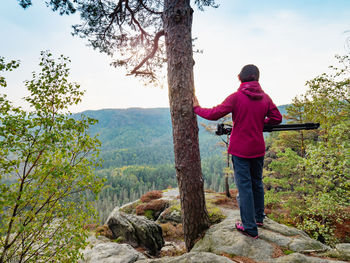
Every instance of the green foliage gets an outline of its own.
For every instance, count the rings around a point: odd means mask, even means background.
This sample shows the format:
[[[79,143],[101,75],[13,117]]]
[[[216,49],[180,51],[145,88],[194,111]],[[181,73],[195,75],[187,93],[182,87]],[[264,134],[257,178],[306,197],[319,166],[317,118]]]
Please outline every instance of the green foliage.
[[[303,220],[296,225],[303,230],[309,234],[314,238],[322,242],[333,245],[337,242],[337,238],[333,235],[335,230],[334,225],[336,223],[342,223],[345,217],[340,217],[343,210],[341,204],[339,204],[339,200],[331,195],[333,194],[319,192],[317,194],[308,196],[304,199],[307,206],[300,208],[299,215]],[[349,215],[347,215],[347,219],[350,219]]]
[[[46,1],[46,5],[52,7],[50,8],[54,11],[59,11],[60,15],[66,14],[67,15],[75,13],[76,9],[75,5],[74,4],[78,1],[74,0],[72,1],[66,0],[49,0],[51,1]],[[32,0],[16,0],[20,3],[18,4],[24,8],[27,8],[31,6],[32,4]]]
[[[291,250],[286,249],[282,249],[284,254],[286,255],[290,255],[291,254],[296,252]]]
[[[4,57],[0,57],[0,72],[5,71],[11,71],[19,66],[19,61],[17,61],[13,60],[7,63],[5,63],[5,61]],[[7,85],[5,78],[2,76],[0,76],[0,87],[6,87]]]
[[[144,212],[144,216],[150,220],[154,220],[154,212],[156,211],[152,210],[145,210]]]
[[[211,224],[216,224],[220,222],[226,218],[226,216],[222,213],[221,209],[215,206],[211,205],[207,205],[207,207],[209,218]]]
[[[349,145],[350,131],[350,121],[347,121],[332,127],[328,132],[328,141],[319,141],[317,147],[313,146],[308,150],[308,155],[305,160],[306,172],[306,176],[305,181],[312,181],[315,185],[314,187],[316,192],[330,193],[341,204],[349,204],[350,196],[350,149]]]
[[[270,162],[264,181],[270,190],[266,194],[267,204],[271,206],[278,204],[287,210],[297,226],[304,230],[316,239],[331,245],[338,241],[335,235],[336,227],[350,218],[347,212],[350,205],[350,144],[350,80],[349,76],[350,68],[350,60],[349,56],[338,57],[341,67],[331,67],[334,71],[329,74],[323,74],[307,82],[309,88],[305,95],[293,101],[293,105],[287,108],[287,119],[299,122],[311,121],[320,123],[321,127],[319,131],[289,135],[285,133],[280,133],[269,142],[270,150],[277,151],[276,158]]]
[[[33,74],[33,80],[25,82],[30,95],[24,99],[29,103],[33,111],[27,112],[18,107],[13,106],[2,94],[0,102],[0,188],[1,192],[0,203],[0,262],[75,262],[81,256],[79,250],[85,246],[86,233],[83,229],[83,225],[92,218],[93,212],[90,204],[86,202],[83,192],[88,191],[97,194],[101,186],[101,180],[94,175],[93,168],[98,164],[97,160],[99,141],[88,134],[87,130],[89,126],[95,123],[94,119],[84,117],[78,121],[63,112],[71,105],[79,103],[83,94],[77,84],[68,82],[69,69],[67,69],[68,58],[62,56],[55,61],[49,52],[41,52],[41,72]],[[10,68],[14,68],[17,64],[13,62]]]

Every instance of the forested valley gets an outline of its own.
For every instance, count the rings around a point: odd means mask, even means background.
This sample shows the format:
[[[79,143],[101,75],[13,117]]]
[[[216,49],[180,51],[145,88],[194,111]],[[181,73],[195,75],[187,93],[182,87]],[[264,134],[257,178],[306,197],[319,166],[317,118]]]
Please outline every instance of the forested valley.
[[[96,207],[99,212],[101,223],[104,222],[109,213],[113,208],[135,200],[145,193],[151,190],[161,190],[170,187],[177,187],[176,175],[174,165],[174,159],[170,113],[168,108],[157,108],[151,109],[132,108],[128,109],[109,109],[94,111],[88,111],[81,113],[87,116],[98,120],[98,123],[90,128],[91,135],[97,136],[101,142],[100,158],[102,162],[95,172],[98,176],[105,179],[104,187],[99,195]],[[199,135],[203,174],[205,182],[205,188],[220,192],[224,191],[226,159],[226,149],[219,136],[214,133],[217,122],[212,122],[199,118]],[[230,181],[231,187],[235,187],[231,176]]]

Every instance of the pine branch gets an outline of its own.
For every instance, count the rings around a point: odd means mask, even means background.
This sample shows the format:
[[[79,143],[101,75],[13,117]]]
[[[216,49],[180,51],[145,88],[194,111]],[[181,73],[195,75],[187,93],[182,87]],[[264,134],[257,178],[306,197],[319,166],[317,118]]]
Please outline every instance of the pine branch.
[[[127,75],[133,75],[133,74],[137,75],[141,74],[142,75],[153,75],[153,73],[149,72],[142,71],[138,71],[149,59],[153,58],[153,57],[158,49],[158,45],[160,37],[164,35],[164,30],[161,30],[155,35],[153,43],[153,48],[151,52]]]

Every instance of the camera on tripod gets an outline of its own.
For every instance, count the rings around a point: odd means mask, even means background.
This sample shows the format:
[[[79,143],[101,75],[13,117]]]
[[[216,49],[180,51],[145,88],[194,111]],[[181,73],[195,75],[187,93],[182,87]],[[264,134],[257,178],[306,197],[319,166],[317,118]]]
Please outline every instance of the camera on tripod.
[[[227,124],[221,123],[217,125],[217,131],[216,129],[215,134],[220,136],[223,135],[227,134],[230,135],[232,130],[232,126]]]
[[[269,125],[264,125],[263,133],[264,132],[282,131],[297,130],[307,130],[318,129],[320,125],[319,123],[303,123],[299,124],[289,124]],[[218,124],[217,125],[217,129],[214,134],[221,136],[222,135],[230,135],[232,131],[232,126],[228,124],[220,123]]]

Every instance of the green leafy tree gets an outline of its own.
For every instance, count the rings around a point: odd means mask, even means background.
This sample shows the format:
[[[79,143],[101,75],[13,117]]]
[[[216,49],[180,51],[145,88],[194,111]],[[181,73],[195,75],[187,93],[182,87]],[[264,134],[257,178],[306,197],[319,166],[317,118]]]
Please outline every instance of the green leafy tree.
[[[19,66],[19,61],[12,60],[12,61],[6,63],[5,60],[5,58],[1,57],[0,58],[0,72],[5,71],[11,71]],[[0,87],[6,87],[7,85],[7,81],[6,83],[5,77],[1,76],[0,77]],[[4,96],[3,94],[2,97]]]
[[[322,129],[321,130],[320,137],[324,142],[330,139],[330,133],[332,128],[339,123],[349,119],[350,107],[350,55],[346,55],[344,56],[335,56],[338,60],[338,66],[330,66],[331,72],[329,73],[324,73],[307,82],[309,88],[305,96],[305,110],[306,118],[320,123]]]
[[[295,151],[301,156],[304,157],[306,152],[305,148],[307,143],[316,138],[318,134],[318,131],[305,131],[302,130],[298,131],[280,133],[280,137],[282,137],[281,141],[288,142],[287,147],[291,148]],[[302,96],[301,98],[295,97],[293,100],[291,105],[287,107],[287,114],[285,118],[287,122],[298,123],[313,122],[313,120],[308,119],[305,112],[305,100]]]
[[[0,97],[0,248],[0,262],[75,262],[80,256],[79,249],[85,246],[86,233],[83,229],[83,225],[92,218],[93,212],[89,203],[85,202],[83,192],[90,191],[96,194],[101,187],[101,182],[93,173],[93,169],[98,163],[97,157],[99,144],[98,140],[89,136],[87,130],[90,125],[94,124],[95,120],[83,117],[79,120],[71,118],[69,114],[64,113],[70,105],[79,103],[83,94],[78,84],[68,82],[69,70],[67,66],[69,59],[63,56],[59,57],[57,61],[53,59],[51,54],[47,52],[42,52],[40,61],[41,71],[33,74],[33,80],[24,82],[30,94],[25,99],[31,107],[32,111],[28,112],[19,107],[13,106],[3,93]],[[1,69],[11,69],[17,66],[17,61],[6,64],[1,60]],[[3,79],[2,86],[7,85]]]
[[[331,67],[331,73],[325,73],[307,82],[309,88],[301,101],[296,99],[288,112],[295,121],[308,120],[320,123],[320,129],[310,137],[303,137],[303,148],[299,148],[295,142],[287,142],[288,136],[283,137],[279,135],[274,144],[284,145],[277,154],[277,158],[270,163],[269,168],[273,171],[263,180],[272,187],[267,197],[270,197],[278,192],[280,204],[287,208],[295,219],[294,223],[320,241],[333,245],[337,239],[334,235],[336,225],[349,220],[350,216],[346,211],[350,204],[350,161],[350,118],[350,80],[349,75],[350,71],[350,56],[337,56],[340,67]],[[284,148],[288,145],[293,145],[298,147]]]

